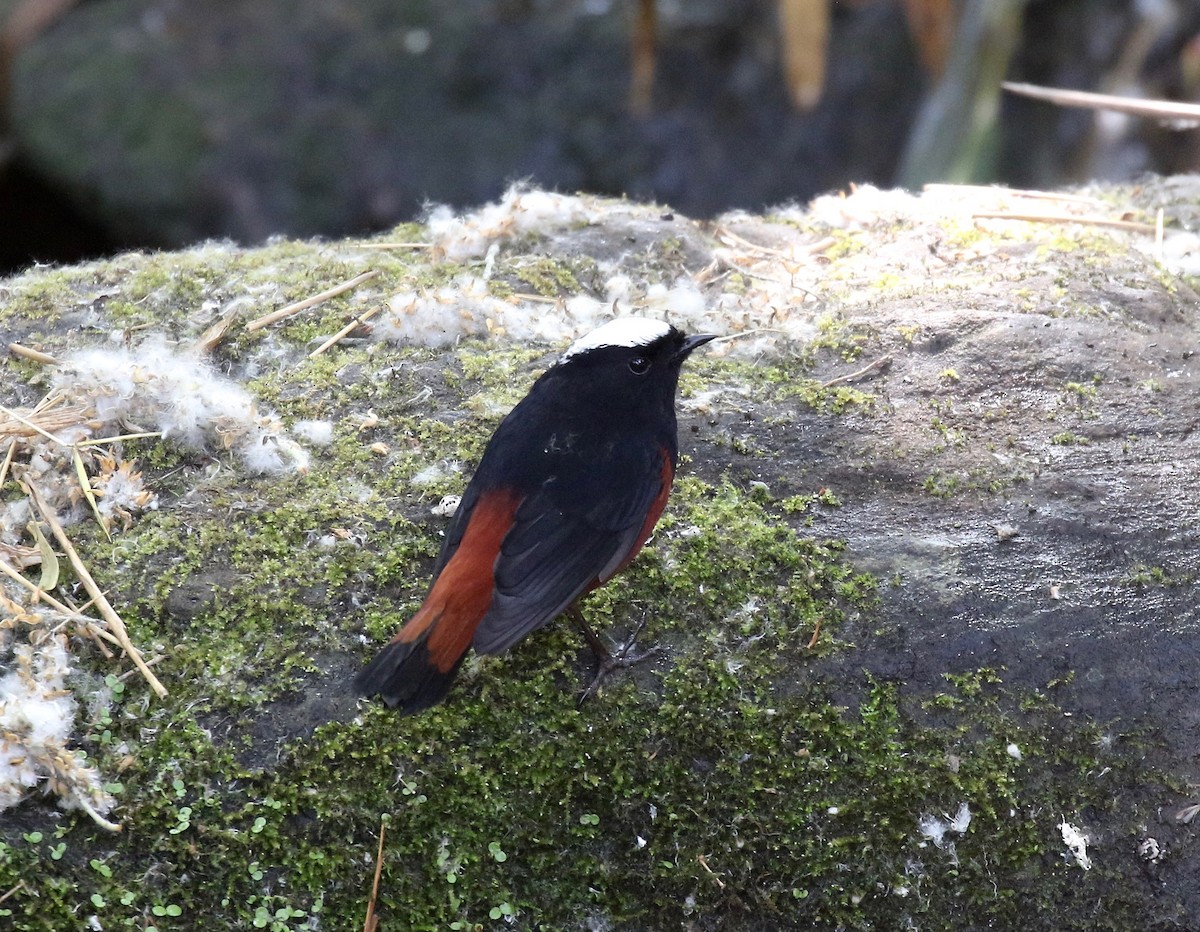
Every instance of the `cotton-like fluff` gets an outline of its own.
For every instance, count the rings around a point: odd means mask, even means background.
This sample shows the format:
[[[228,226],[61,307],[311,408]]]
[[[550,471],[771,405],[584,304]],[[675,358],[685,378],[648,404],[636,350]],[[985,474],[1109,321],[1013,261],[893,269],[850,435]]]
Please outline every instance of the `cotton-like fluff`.
[[[488,204],[477,211],[458,216],[447,206],[439,206],[430,211],[426,223],[436,253],[451,261],[460,262],[483,257],[491,244],[526,235],[545,235],[581,222],[592,221],[598,214],[582,198],[527,188],[520,184],[509,188],[498,202]]]
[[[849,194],[841,192],[819,196],[810,203],[807,212],[800,208],[783,209],[777,212],[778,216],[786,218],[809,219],[838,229],[861,230],[881,222],[895,222],[910,218],[921,212],[921,197],[900,189],[882,190],[871,185],[859,185]]]
[[[332,422],[327,420],[302,420],[294,423],[292,427],[293,432],[308,442],[317,446],[328,447],[333,441],[334,426]]]
[[[286,434],[274,412],[261,412],[252,396],[239,384],[225,377],[195,353],[177,351],[157,336],[133,349],[92,348],[72,355],[55,371],[56,388],[71,400],[92,404],[99,419],[107,425],[129,424],[161,431],[164,436],[196,449],[234,450],[252,471],[274,474],[307,470],[309,454]]]
[[[489,337],[510,342],[540,342],[553,345],[573,339],[612,316],[611,308],[586,296],[576,296],[566,301],[565,312],[539,303],[503,300],[492,295],[485,280],[476,276],[462,276],[450,284],[432,289],[397,293],[387,301],[387,310],[374,321],[372,333],[375,338],[399,344],[440,348],[451,346],[466,336]]]
[[[482,336],[488,332],[487,321],[505,313],[505,304],[490,294],[486,282],[475,276],[463,276],[452,283],[435,289],[399,292],[387,301],[387,310],[374,321],[372,332],[376,338],[396,343],[437,348],[452,346],[462,338],[471,335]]]
[[[75,718],[75,701],[64,687],[64,680],[69,670],[68,654],[60,637],[43,635],[38,644],[19,644],[11,649],[12,670],[0,678],[0,811],[17,805],[30,789],[44,783],[64,808],[85,808],[98,815],[111,811],[114,801],[103,788],[98,772],[67,747]]]

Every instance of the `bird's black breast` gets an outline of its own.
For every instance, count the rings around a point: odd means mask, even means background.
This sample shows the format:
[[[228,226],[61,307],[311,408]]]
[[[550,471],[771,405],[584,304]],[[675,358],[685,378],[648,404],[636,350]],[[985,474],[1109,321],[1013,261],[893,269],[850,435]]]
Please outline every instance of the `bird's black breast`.
[[[481,461],[475,480],[487,487],[509,487],[526,494],[542,492],[566,510],[587,510],[591,504],[614,494],[624,498],[630,485],[656,475],[663,448],[669,450],[674,464],[675,439],[673,418],[669,424],[658,425],[611,417],[600,411],[569,411],[560,406],[532,405],[517,407],[497,429]]]

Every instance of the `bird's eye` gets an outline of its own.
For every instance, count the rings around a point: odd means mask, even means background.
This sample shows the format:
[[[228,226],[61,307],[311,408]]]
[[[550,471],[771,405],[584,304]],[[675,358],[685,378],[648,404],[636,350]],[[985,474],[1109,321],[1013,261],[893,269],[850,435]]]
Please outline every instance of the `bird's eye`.
[[[635,356],[629,362],[629,367],[632,372],[637,375],[644,375],[649,369],[651,365],[650,360],[645,357],[639,356]]]

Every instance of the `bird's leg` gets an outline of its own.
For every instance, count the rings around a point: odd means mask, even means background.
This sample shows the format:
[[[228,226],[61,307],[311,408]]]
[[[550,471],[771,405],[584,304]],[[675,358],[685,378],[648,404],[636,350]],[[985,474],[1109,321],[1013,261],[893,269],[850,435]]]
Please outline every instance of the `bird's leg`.
[[[583,694],[580,701],[584,701],[596,691],[605,678],[616,669],[627,668],[641,662],[659,651],[657,645],[636,655],[630,653],[638,635],[644,626],[646,620],[644,616],[628,639],[620,645],[615,656],[601,640],[588,623],[579,608],[577,603],[573,603],[566,612],[578,627],[591,648],[598,662],[598,669],[595,677]]]

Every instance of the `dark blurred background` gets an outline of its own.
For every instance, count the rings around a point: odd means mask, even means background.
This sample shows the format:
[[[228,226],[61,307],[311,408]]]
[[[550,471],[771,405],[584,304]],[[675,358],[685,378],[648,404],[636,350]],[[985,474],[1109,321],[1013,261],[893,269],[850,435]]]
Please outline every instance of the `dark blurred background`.
[[[419,215],[428,201],[468,207],[495,198],[511,181],[656,200],[697,218],[735,207],[757,210],[859,182],[916,187],[930,180],[979,181],[1034,188],[1197,168],[1197,130],[1166,129],[1151,121],[1061,108],[1000,92],[1001,79],[1186,101],[1200,97],[1200,0],[408,0],[0,0],[0,95],[3,123],[0,178],[0,272],[105,254],[127,247],[173,247],[213,236],[250,244],[275,234],[334,236],[378,230]]]

